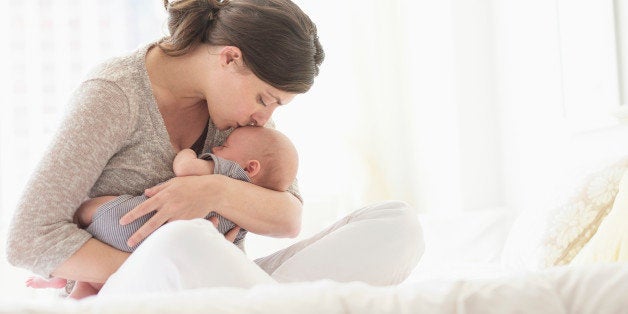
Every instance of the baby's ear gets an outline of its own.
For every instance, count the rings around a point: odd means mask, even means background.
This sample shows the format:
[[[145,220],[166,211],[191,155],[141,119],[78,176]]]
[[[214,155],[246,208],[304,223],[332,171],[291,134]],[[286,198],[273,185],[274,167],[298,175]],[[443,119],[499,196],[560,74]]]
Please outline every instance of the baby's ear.
[[[250,160],[246,162],[246,166],[244,169],[248,174],[249,178],[252,178],[260,172],[261,166],[260,162],[257,160]]]

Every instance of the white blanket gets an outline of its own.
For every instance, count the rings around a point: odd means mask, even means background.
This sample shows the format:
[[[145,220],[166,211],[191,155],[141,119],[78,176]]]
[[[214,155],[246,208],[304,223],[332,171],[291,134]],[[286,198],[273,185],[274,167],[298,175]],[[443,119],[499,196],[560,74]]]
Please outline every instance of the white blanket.
[[[339,283],[328,281],[257,286],[251,289],[221,288],[191,290],[172,294],[157,294],[128,297],[106,298],[93,297],[80,301],[65,300],[61,299],[43,304],[24,302],[0,305],[0,313],[208,313],[391,313],[513,313],[517,312],[538,313],[627,313],[628,307],[628,266],[615,264],[590,266],[585,268],[566,267],[551,269],[543,272],[531,273],[491,279],[458,280],[449,282],[439,281],[427,281],[403,284],[396,287],[374,287],[359,283]]]

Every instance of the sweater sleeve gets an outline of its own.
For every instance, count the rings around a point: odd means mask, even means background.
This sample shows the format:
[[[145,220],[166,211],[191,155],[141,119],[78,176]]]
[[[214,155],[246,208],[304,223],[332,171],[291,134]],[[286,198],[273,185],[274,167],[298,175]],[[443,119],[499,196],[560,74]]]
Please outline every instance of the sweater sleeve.
[[[15,266],[25,268],[43,276],[47,276],[72,255],[92,236],[73,223],[74,212],[87,197],[89,192],[101,174],[108,161],[124,144],[132,132],[133,119],[127,98],[118,85],[110,81],[98,80],[89,80],[82,83],[70,99],[69,108],[60,127],[26,186],[12,220],[9,231],[6,252],[8,261]]]

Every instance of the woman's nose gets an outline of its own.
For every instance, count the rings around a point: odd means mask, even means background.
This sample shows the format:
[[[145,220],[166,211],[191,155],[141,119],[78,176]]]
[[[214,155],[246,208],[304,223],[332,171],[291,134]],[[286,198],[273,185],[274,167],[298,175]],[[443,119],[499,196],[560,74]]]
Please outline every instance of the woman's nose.
[[[255,121],[257,126],[264,126],[271,117],[276,107],[277,106],[270,106],[268,109],[261,112],[255,113],[252,117]]]

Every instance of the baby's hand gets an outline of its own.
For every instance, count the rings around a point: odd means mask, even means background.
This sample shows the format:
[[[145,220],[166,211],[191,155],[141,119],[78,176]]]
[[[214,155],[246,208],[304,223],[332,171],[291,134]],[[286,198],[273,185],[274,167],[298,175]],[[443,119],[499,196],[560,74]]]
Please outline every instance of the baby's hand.
[[[202,175],[200,173],[196,173],[196,169],[197,155],[193,150],[188,148],[189,149],[184,149],[177,153],[173,162],[173,170],[176,176],[180,177],[181,176],[198,175]]]

